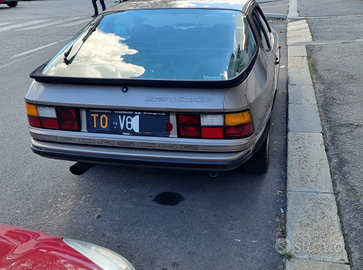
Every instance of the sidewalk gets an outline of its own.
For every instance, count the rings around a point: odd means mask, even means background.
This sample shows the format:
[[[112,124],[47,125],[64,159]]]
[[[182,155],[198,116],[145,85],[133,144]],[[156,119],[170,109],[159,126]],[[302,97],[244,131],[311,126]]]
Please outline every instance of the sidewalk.
[[[363,261],[363,187],[361,163],[363,159],[363,118],[362,114],[363,92],[362,66],[363,60],[363,1],[357,0],[303,0],[290,0],[287,26],[289,114],[288,124],[287,221],[287,252],[294,257],[286,262],[287,270],[322,269],[332,270],[362,269]]]
[[[323,137],[319,110],[310,73],[307,56],[306,45],[313,43],[309,26],[306,19],[299,16],[297,0],[290,0],[287,28],[288,62],[288,135],[287,198],[287,222],[286,251],[294,257],[286,262],[286,270],[350,270],[349,262],[341,227],[341,223],[335,198],[328,160],[326,153],[326,147]]]

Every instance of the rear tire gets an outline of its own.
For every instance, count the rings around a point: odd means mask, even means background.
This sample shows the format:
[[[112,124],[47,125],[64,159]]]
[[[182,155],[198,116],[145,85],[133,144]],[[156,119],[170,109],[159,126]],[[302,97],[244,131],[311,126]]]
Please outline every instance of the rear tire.
[[[257,152],[253,154],[253,155],[247,162],[242,165],[241,164],[241,168],[245,173],[252,174],[263,174],[268,170],[269,164],[269,124],[266,126],[267,130],[265,136],[266,137],[262,143],[261,141],[261,145]]]
[[[6,4],[11,8],[13,8],[17,6],[18,4],[18,2],[15,2],[13,3]]]

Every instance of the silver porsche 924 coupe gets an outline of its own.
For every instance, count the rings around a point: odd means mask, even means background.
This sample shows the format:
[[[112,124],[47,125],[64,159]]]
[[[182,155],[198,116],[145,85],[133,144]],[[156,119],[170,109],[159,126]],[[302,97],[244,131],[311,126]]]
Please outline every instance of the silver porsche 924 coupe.
[[[269,167],[269,126],[277,85],[280,52],[277,33],[270,27],[261,9],[254,0],[222,1],[203,0],[189,1],[161,0],[132,0],[121,3],[102,13],[80,31],[49,61],[30,74],[33,82],[25,98],[31,137],[31,147],[34,153],[49,158],[77,161],[71,172],[82,174],[90,164],[112,164],[159,168],[217,171],[240,168],[249,173],[264,173]]]

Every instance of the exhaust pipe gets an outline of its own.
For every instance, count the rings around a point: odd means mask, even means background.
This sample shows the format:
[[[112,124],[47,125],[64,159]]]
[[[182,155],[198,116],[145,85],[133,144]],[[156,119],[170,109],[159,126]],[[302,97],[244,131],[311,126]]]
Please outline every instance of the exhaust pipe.
[[[78,163],[73,164],[69,169],[72,174],[77,175],[81,175],[83,174],[91,168],[92,168],[94,164],[80,162],[76,162]]]

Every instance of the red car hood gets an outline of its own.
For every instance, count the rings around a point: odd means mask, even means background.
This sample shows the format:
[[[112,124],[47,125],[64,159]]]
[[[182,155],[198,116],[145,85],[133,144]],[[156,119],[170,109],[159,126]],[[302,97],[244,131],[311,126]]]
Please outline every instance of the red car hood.
[[[59,237],[35,231],[0,224],[0,269],[5,270],[77,270],[85,269],[102,270],[102,269],[80,253],[69,246]]]

